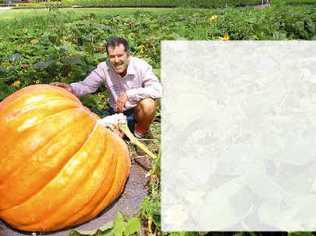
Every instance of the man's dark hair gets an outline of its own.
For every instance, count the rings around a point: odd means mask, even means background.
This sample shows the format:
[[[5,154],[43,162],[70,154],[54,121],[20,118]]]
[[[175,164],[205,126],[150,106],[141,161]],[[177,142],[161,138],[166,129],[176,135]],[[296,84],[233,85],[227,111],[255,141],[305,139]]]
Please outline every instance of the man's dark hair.
[[[108,48],[116,48],[114,47],[121,45],[121,43],[124,47],[126,52],[130,51],[129,50],[129,46],[127,40],[123,38],[117,37],[113,37],[109,39],[108,38],[106,45],[106,50],[108,54]]]

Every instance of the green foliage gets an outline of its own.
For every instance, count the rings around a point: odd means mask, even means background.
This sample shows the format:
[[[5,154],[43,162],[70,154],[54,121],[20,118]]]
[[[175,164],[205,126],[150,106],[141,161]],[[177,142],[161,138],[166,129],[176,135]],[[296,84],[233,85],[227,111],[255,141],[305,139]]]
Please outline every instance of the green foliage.
[[[136,235],[140,232],[141,228],[141,224],[140,220],[136,217],[132,217],[128,219],[125,219],[122,214],[118,212],[114,220],[114,222],[111,222],[105,225],[98,229],[90,231],[76,231],[74,230],[70,232],[69,236],[129,236]]]
[[[107,104],[107,102],[108,92],[103,89],[100,89],[99,92],[81,97],[80,99],[83,105],[90,108],[91,111],[97,114],[101,117],[103,117],[107,115],[106,111],[108,107]]]
[[[307,5],[314,6],[312,5],[316,6],[316,1],[314,0],[273,0],[273,5],[277,5],[279,6],[283,5],[284,7],[284,5],[297,6]]]
[[[21,3],[17,3],[14,7],[14,9],[29,9],[44,8],[48,8],[50,10],[57,8],[59,8],[63,7],[63,4],[61,2],[55,1],[50,1],[46,2],[37,2]]]
[[[75,7],[139,7],[171,7],[204,8],[223,8],[232,7],[253,6],[262,4],[262,0],[48,0],[46,1],[36,1],[24,3],[25,2],[17,2],[14,8],[19,9],[25,8],[27,9],[46,8]],[[286,5],[299,6],[306,5],[315,6],[316,4],[315,0],[273,0],[273,5]],[[0,0],[0,4],[4,4],[5,2]]]
[[[62,3],[66,6],[72,5],[90,7],[96,6],[109,7],[183,7],[204,8],[210,8],[229,7],[233,7],[245,5],[254,5],[262,3],[260,0],[62,0]]]
[[[220,8],[235,7],[248,6],[261,5],[263,1],[259,0],[69,0],[53,1],[51,0],[47,2],[17,3],[15,8],[48,8],[71,7],[176,7],[199,8]],[[284,5],[290,5],[297,6],[308,5],[315,6],[316,4],[315,0],[273,0],[272,4],[277,6]]]
[[[4,82],[0,80],[0,100],[4,99],[7,96],[12,93],[16,91],[13,87],[9,86]]]
[[[160,153],[157,159],[152,161],[152,168],[149,174],[150,180],[148,185],[148,189],[149,195],[145,197],[145,198],[141,206],[140,213],[139,217],[143,220],[145,235],[158,235],[161,231],[160,205]]]
[[[229,8],[225,10],[209,11],[201,10],[179,9],[163,14],[158,14],[148,11],[134,10],[134,12],[123,15],[112,15],[101,12],[86,14],[77,14],[75,10],[69,10],[53,9],[41,15],[27,16],[10,20],[1,21],[0,44],[0,79],[9,87],[14,81],[19,80],[20,84],[14,88],[18,88],[37,83],[47,83],[58,81],[68,83],[81,80],[100,62],[106,59],[105,42],[110,36],[117,35],[127,38],[130,44],[131,52],[135,55],[145,59],[155,68],[160,68],[160,41],[165,40],[175,40],[179,39],[196,40],[222,40],[225,34],[232,40],[265,40],[302,39],[309,40],[315,38],[316,32],[316,17],[312,8],[272,7],[264,10],[244,9],[235,9]]]
[[[290,232],[289,231],[288,236],[313,236],[315,235],[311,232]]]

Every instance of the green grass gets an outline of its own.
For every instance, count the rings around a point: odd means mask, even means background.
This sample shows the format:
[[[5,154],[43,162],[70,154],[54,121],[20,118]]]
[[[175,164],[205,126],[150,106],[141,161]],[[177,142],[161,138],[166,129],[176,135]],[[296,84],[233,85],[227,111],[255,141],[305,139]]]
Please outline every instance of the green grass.
[[[304,5],[314,5],[316,4],[316,0],[285,0],[287,1],[283,0],[275,0],[275,2],[273,1],[274,3],[278,4],[282,3],[280,4],[297,5],[295,6]]]
[[[71,14],[74,19],[84,15],[93,14],[100,16],[123,15],[121,16],[127,15],[131,15],[140,10],[139,8],[82,8],[78,8],[74,9],[68,8],[63,9],[59,9],[60,13]],[[33,19],[39,17],[43,17],[43,18],[47,17],[50,13],[49,8],[45,9],[14,9],[8,10],[1,12],[0,17],[0,21],[7,20],[12,20],[24,18],[27,19]],[[141,10],[143,12],[147,12],[155,15],[159,15],[167,13],[172,13],[175,9],[165,8],[146,8]]]
[[[45,8],[68,7],[105,7],[109,8],[116,7],[124,8],[129,7],[175,7],[198,8],[219,8],[234,7],[253,6],[262,4],[262,0],[63,0],[59,1],[38,2],[26,3],[20,3],[16,4],[15,8]],[[271,4],[276,5],[282,4],[285,5],[299,6],[306,5],[315,6],[316,3],[315,0],[273,0]]]
[[[76,6],[87,7],[91,7],[95,6],[100,7],[180,7],[207,8],[232,7],[250,5],[256,5],[262,2],[259,0],[61,0],[61,2],[56,2],[52,1],[49,3],[23,3],[18,4],[18,7],[44,7],[48,5]]]

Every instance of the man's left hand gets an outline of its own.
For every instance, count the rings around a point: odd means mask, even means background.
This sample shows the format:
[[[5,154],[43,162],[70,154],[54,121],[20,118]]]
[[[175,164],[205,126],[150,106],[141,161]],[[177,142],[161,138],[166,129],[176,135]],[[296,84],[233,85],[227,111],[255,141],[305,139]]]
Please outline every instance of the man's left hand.
[[[122,94],[117,98],[116,107],[116,111],[119,112],[123,112],[124,109],[127,101],[128,99],[127,95],[128,94],[124,93]]]

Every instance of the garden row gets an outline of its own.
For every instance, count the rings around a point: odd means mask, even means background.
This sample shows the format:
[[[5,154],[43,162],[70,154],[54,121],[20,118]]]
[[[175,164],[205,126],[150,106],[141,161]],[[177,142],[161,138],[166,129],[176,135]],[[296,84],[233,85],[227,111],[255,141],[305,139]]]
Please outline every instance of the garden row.
[[[75,4],[87,6],[96,5],[101,5],[114,7],[125,6],[134,6],[141,7],[146,6],[179,7],[193,7],[216,8],[228,6],[232,7],[245,5],[249,5],[260,4],[261,0],[216,0],[218,1],[212,0],[172,0],[174,1],[168,0],[111,0],[92,0],[94,1],[86,0],[62,0],[62,3],[67,4]]]
[[[265,0],[217,0],[219,1],[211,0],[149,0],[49,0],[51,1],[20,3],[16,4],[14,8],[44,8],[61,7],[65,8],[70,7],[171,7],[204,8],[214,8],[235,7],[239,7],[259,5],[263,3],[267,3],[269,1]],[[307,5],[316,6],[316,0],[274,0],[273,3],[275,5],[285,4],[286,5]]]
[[[105,49],[104,44],[106,39],[113,35],[121,35],[129,40],[132,53],[147,60],[155,68],[160,68],[160,41],[165,40],[219,40],[224,38],[234,40],[256,40],[315,39],[316,31],[316,16],[312,8],[271,8],[263,10],[244,9],[240,10],[232,9],[212,11],[179,9],[172,11],[150,11],[130,10],[120,11],[122,15],[118,15],[116,11],[82,11],[78,12],[73,10],[56,10],[32,16],[26,16],[11,20],[0,20],[1,29],[0,36],[0,99],[17,89],[35,83],[48,83],[54,81],[71,82],[83,79],[86,75],[96,64],[105,59]]]
[[[257,5],[263,2],[260,0],[212,0],[164,0],[51,0],[49,1],[35,1],[21,2],[17,2],[16,8],[37,8],[46,7],[52,5],[56,5],[60,7],[181,7],[208,8],[231,7],[253,5]],[[3,4],[7,1],[2,0]]]

